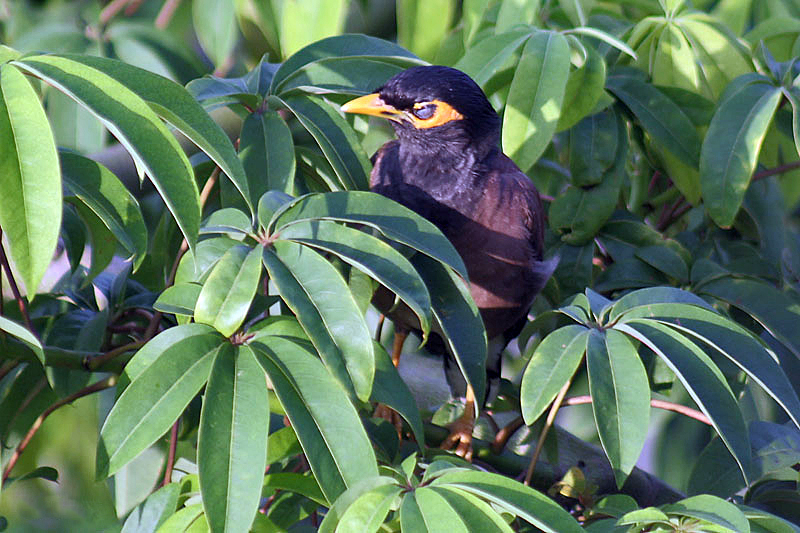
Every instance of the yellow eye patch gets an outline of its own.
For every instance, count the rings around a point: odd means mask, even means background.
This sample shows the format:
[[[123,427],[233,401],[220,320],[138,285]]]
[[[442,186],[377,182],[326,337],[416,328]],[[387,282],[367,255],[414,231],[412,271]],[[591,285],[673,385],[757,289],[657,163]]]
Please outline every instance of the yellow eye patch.
[[[416,128],[421,129],[436,127],[447,123],[453,120],[460,120],[464,118],[458,111],[448,104],[440,100],[433,100],[428,102],[421,102],[415,103],[409,117],[412,123]]]

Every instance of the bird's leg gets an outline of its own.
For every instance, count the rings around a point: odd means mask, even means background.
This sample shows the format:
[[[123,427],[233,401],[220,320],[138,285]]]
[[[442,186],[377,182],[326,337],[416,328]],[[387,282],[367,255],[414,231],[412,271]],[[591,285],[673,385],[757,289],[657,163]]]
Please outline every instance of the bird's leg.
[[[402,439],[402,431],[403,427],[402,420],[399,414],[388,406],[380,403],[376,407],[373,416],[387,420],[395,426],[399,438]],[[393,343],[393,347],[391,357],[394,366],[398,367],[403,346],[406,339],[409,334],[409,330],[395,325]]]
[[[455,453],[468,461],[471,461],[473,452],[472,443],[472,435],[474,428],[476,419],[475,402],[475,396],[474,391],[471,385],[467,384],[465,408],[464,412],[461,417],[450,426],[450,433],[440,446],[443,449],[453,449],[455,446]]]

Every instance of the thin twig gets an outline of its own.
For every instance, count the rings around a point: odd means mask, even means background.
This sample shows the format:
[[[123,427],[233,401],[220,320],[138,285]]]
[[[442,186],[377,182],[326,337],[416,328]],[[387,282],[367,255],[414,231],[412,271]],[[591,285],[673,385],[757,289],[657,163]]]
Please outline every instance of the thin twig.
[[[11,270],[10,265],[1,240],[0,241],[0,263],[5,271],[14,297],[17,302],[26,325],[31,332],[38,337],[38,335],[34,328],[28,312],[27,305],[19,290],[18,286]],[[28,292],[35,292],[35,288],[28,288]]]
[[[10,372],[17,367],[20,363],[20,359],[13,359],[4,362],[0,368],[0,381]]]
[[[788,163],[759,172],[753,175],[752,181],[756,181],[775,175],[790,171],[795,169],[800,168],[800,161],[793,161],[795,162]]]
[[[180,419],[178,419],[173,425],[171,430],[169,451],[164,477],[162,482],[162,486],[165,486],[171,483],[172,476],[175,460],[177,444],[178,431]]]
[[[112,0],[100,13],[99,18],[99,22],[103,25],[105,25],[128,4],[132,0]]]
[[[8,463],[3,473],[2,482],[5,483],[19,458],[22,453],[48,416],[57,409],[74,401],[80,398],[111,387],[115,385],[117,378],[112,375],[80,390],[60,400],[49,407],[36,419],[23,439],[17,446]]]
[[[548,433],[553,425],[556,415],[571,384],[571,378],[562,387],[552,404],[536,446],[527,470],[524,482],[525,486],[530,486],[530,484],[534,470]]]
[[[104,364],[127,352],[136,350],[142,347],[146,343],[143,341],[135,341],[130,343],[117,347],[105,353],[92,357],[87,358],[84,365],[88,371],[94,371],[101,367]]]
[[[166,0],[164,3],[155,20],[155,26],[159,29],[165,29],[169,24],[175,12],[180,4],[181,0]]]
[[[650,404],[652,407],[679,413],[703,423],[711,426],[712,424],[709,418],[701,412],[686,406],[662,400],[655,399],[651,399]],[[566,399],[563,403],[563,406],[588,404],[592,402],[592,398],[589,394]]]

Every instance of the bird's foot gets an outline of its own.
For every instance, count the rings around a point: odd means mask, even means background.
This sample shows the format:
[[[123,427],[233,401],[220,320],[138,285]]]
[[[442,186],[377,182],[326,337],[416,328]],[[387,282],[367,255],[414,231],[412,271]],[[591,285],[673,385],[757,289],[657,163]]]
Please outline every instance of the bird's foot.
[[[473,453],[472,440],[472,436],[475,424],[474,418],[462,416],[453,423],[450,427],[450,433],[446,439],[440,444],[440,449],[451,450],[457,455],[471,462]]]
[[[395,428],[399,439],[402,440],[403,430],[403,421],[400,415],[392,408],[382,403],[378,403],[373,414],[374,417],[386,420],[392,424]]]

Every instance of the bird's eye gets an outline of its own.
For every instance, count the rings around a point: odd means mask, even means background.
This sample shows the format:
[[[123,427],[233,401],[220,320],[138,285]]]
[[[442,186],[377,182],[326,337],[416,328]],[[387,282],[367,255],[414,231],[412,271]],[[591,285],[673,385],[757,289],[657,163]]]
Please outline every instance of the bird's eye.
[[[427,104],[417,108],[413,109],[412,112],[418,119],[425,120],[430,119],[436,112],[437,108],[437,104]]]

